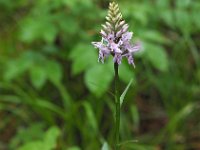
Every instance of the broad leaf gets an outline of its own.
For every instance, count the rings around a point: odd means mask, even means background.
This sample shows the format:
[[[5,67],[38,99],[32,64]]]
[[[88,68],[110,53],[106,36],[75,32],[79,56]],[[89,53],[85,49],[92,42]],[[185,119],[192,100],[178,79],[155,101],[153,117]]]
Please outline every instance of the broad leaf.
[[[46,133],[44,139],[44,150],[51,150],[56,148],[57,143],[57,139],[61,132],[60,132],[59,128],[55,127],[51,127]]]
[[[100,64],[100,63],[88,69],[85,74],[85,83],[88,88],[92,93],[98,97],[102,96],[105,92],[109,90],[109,87],[111,82],[113,78],[114,73],[112,67],[112,65],[106,64]]]
[[[46,71],[41,66],[35,65],[31,67],[30,70],[30,75],[31,81],[34,87],[38,89],[40,89],[45,83],[47,79]]]
[[[72,49],[72,52],[70,54],[70,59],[71,59],[73,63],[72,64],[72,73],[75,75],[81,73],[81,72],[86,70],[89,67],[97,63],[97,58],[98,60],[97,53],[95,52],[96,50],[91,46],[93,45],[84,44],[80,44],[78,45]]]
[[[161,71],[167,71],[168,69],[169,64],[167,56],[167,53],[166,53],[164,48],[161,46],[156,44],[146,43],[145,44],[145,57],[151,62],[153,66]]]
[[[60,64],[53,60],[48,60],[50,61],[47,61],[45,66],[44,67],[45,71],[46,70],[47,75],[49,79],[53,84],[57,84],[60,83],[62,78],[63,72],[62,68]]]
[[[128,84],[131,79],[133,79],[135,82],[135,76],[134,72],[135,68],[133,66],[129,65],[128,67],[126,63],[122,63],[119,67],[119,78],[123,81]]]

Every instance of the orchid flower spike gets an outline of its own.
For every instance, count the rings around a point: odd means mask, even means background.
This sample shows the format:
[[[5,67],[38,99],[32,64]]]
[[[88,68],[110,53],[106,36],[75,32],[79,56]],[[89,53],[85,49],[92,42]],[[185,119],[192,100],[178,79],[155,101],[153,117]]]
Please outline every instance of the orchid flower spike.
[[[99,57],[98,61],[101,61],[103,64],[105,59],[106,58],[110,55],[114,56],[113,60],[115,64],[116,63],[121,64],[122,57],[126,57],[128,59],[128,63],[133,65],[134,66],[133,52],[134,53],[140,50],[141,45],[140,43],[132,44],[131,41],[133,34],[133,33],[128,31],[129,26],[125,22],[122,17],[122,15],[119,9],[119,5],[114,2],[113,2],[109,4],[109,9],[108,14],[106,18],[106,23],[102,25],[103,28],[100,33],[103,39],[99,42],[93,42],[91,43],[95,46],[94,47],[99,49]]]

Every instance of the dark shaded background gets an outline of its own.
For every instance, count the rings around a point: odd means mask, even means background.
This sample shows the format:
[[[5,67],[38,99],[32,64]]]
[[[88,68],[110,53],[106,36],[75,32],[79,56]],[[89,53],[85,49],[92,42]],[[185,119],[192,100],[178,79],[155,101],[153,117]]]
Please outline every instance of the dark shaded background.
[[[114,110],[113,89],[113,66],[111,57],[104,65],[97,62],[98,51],[91,46],[91,41],[100,40],[99,32],[106,16],[109,1],[104,0],[0,0],[0,150],[100,150],[104,142],[103,150],[108,150],[113,144],[114,121],[113,116]],[[143,44],[143,50],[135,56],[136,68],[129,66],[125,60],[120,67],[120,86],[122,92],[132,77],[134,82],[128,92],[123,105],[122,111],[121,132],[122,150],[200,150],[200,121],[199,117],[200,83],[200,15],[200,0],[118,0],[124,19],[130,24],[130,31],[134,31],[134,41],[140,40]]]

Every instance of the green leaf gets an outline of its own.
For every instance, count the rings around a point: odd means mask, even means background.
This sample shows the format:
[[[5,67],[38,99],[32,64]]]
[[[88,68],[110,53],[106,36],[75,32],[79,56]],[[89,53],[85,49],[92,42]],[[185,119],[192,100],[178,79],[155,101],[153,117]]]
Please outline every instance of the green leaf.
[[[66,15],[64,14],[59,15],[61,16],[57,16],[59,17],[57,18],[61,20],[58,20],[58,25],[59,25],[60,29],[66,33],[71,34],[75,34],[79,29],[78,22],[73,19],[75,18],[71,17],[67,17],[67,18],[66,20]],[[72,2],[70,1],[66,0],[69,2]]]
[[[35,65],[31,67],[30,70],[30,78],[32,83],[35,88],[40,89],[41,89],[41,88],[45,83],[47,79],[47,76],[45,71],[41,66]]]
[[[190,103],[186,105],[180,110],[175,114],[174,115],[170,120],[170,121],[167,126],[166,129],[170,131],[171,133],[175,133],[174,132],[178,125],[180,125],[181,121],[185,120],[187,117],[191,116],[191,115],[195,109],[197,109],[196,105],[197,107],[196,103]]]
[[[21,27],[20,38],[21,40],[25,42],[31,42],[38,37],[39,25],[35,20],[29,18],[25,19],[23,23],[20,25],[24,27],[22,29]]]
[[[159,32],[158,31],[148,30],[149,31],[144,31],[141,33],[141,37],[142,37],[147,40],[154,42],[160,43],[163,44],[171,42],[168,40],[170,39],[168,39],[163,35]]]
[[[170,1],[157,0],[156,3],[157,7],[163,9],[167,9],[170,5]]]
[[[89,67],[97,63],[97,58],[98,60],[97,53],[94,51],[96,51],[92,46],[87,44],[82,44],[82,43],[73,48],[71,53],[70,54],[70,59],[71,59],[73,63],[72,64],[72,72],[75,76],[76,75],[84,71]]]
[[[37,150],[41,149],[45,150],[47,149],[43,149],[43,142],[41,141],[32,141],[34,142],[29,142],[21,147],[17,149],[20,150]]]
[[[125,96],[127,92],[130,87],[131,83],[132,85],[133,79],[131,79],[129,83],[120,97],[120,108],[122,106]]]
[[[161,11],[159,15],[160,15],[162,19],[166,24],[167,25],[173,28],[174,28],[175,24],[174,19],[174,14],[171,10],[167,9],[165,11],[159,10]]]
[[[95,115],[92,109],[92,107],[90,103],[86,102],[84,102],[83,105],[84,106],[87,117],[88,118],[87,121],[90,125],[91,127],[90,128],[93,134],[96,134],[98,129],[98,127]]]
[[[44,68],[50,81],[54,84],[57,84],[61,82],[63,74],[63,71],[61,65],[57,62],[53,60],[50,60],[46,62],[45,67],[46,68]]]
[[[177,7],[182,8],[186,8],[190,5],[192,1],[190,0],[177,0],[175,1],[177,6]]]
[[[59,128],[55,127],[51,127],[45,134],[42,141],[41,139],[39,142],[39,140],[28,142],[19,148],[18,150],[51,150],[56,148],[57,143],[57,139],[61,132],[60,132]]]
[[[75,0],[71,1],[67,0],[63,0],[63,2],[71,8],[76,10],[76,11],[83,7],[87,7],[88,8],[93,6],[92,3],[92,1],[90,0],[83,0],[85,1],[79,0]],[[81,7],[77,7],[77,5],[83,6]]]
[[[75,147],[71,147],[66,150],[82,150],[78,147],[74,146]]]
[[[20,57],[14,60],[10,60],[6,65],[7,65],[6,68],[5,72],[4,73],[4,79],[8,81],[10,81],[21,75],[27,71],[32,64],[32,60],[29,59],[22,54]]]
[[[132,105],[131,108],[131,114],[134,126],[134,127],[138,128],[139,126],[140,117],[139,119],[140,116],[139,115],[138,108],[134,105]]]
[[[164,48],[162,46],[150,43],[146,43],[144,44],[145,50],[145,57],[151,62],[153,66],[161,71],[167,71],[168,69],[169,64],[167,56],[167,53],[166,53]]]
[[[129,143],[125,143],[127,144],[123,146],[127,148],[127,149],[136,150],[155,150],[156,148],[156,146],[152,146],[147,144],[143,144]]]
[[[199,20],[200,9],[197,9],[198,10],[193,10],[192,15],[191,17],[193,21],[195,26],[197,26],[193,29],[196,29],[198,32],[200,29],[200,18]],[[200,6],[198,7],[200,8]]]
[[[187,11],[183,10],[175,10],[174,14],[175,16],[176,21],[175,22],[178,28],[185,34],[189,34],[193,28],[192,22],[192,18],[191,16]]]
[[[119,78],[123,81],[128,84],[131,79],[133,79],[135,81],[134,67],[130,65],[125,64],[127,63],[122,63],[119,67]]]
[[[61,132],[60,131],[58,127],[51,127],[46,133],[44,139],[44,149],[42,150],[51,150],[56,148],[57,143],[57,139]]]
[[[49,43],[52,43],[56,37],[56,36],[58,32],[57,28],[55,26],[52,22],[50,15],[42,15],[42,14],[36,17],[35,16],[30,18],[26,18],[22,24],[21,23],[22,29],[20,35],[20,39],[25,42],[30,43],[36,40],[41,39]]]
[[[100,64],[100,63],[92,67],[87,70],[84,77],[85,83],[88,88],[92,93],[98,97],[102,96],[108,89],[111,82],[113,78],[113,70],[112,65],[108,64]]]
[[[104,142],[103,146],[102,146],[101,150],[109,150],[109,146],[107,142]]]
[[[44,110],[47,109],[54,112],[58,114],[64,118],[66,117],[64,114],[63,110],[59,107],[56,105],[52,103],[47,100],[42,99],[38,99],[35,103],[35,105],[39,106],[37,107],[42,107],[40,108]]]
[[[44,40],[48,43],[52,43],[55,39],[58,32],[56,27],[51,23],[47,23],[43,30],[43,36]]]
[[[17,148],[19,144],[20,146],[20,143],[28,143],[34,139],[41,140],[43,138],[44,132],[43,130],[44,124],[43,122],[39,122],[41,123],[37,123],[29,124],[31,125],[27,128],[19,128],[9,144],[10,145],[10,149],[16,149],[16,146]],[[24,113],[23,111],[22,113]]]

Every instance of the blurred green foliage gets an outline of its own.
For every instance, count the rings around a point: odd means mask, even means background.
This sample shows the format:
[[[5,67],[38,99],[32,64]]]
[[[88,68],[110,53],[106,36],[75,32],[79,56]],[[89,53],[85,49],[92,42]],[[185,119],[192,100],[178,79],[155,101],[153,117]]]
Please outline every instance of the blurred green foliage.
[[[91,45],[91,41],[100,40],[99,32],[107,12],[108,0],[20,0],[16,1],[8,0],[0,0],[0,103],[0,149],[5,150],[13,149],[25,150],[40,149],[49,150],[53,149],[64,150],[106,150],[111,149],[113,141],[114,111],[114,104],[112,87],[113,79],[113,70],[112,57],[104,65],[97,63],[98,53]],[[199,41],[200,23],[200,0],[118,0],[123,16],[130,26],[130,30],[134,32],[135,41],[140,40],[143,45],[143,50],[135,56],[136,70],[125,61],[120,65],[121,92],[133,77],[134,85],[130,87],[123,103],[121,129],[121,149],[129,150],[153,150],[158,149],[177,150],[200,149],[200,121],[199,117],[200,79],[200,45]]]

